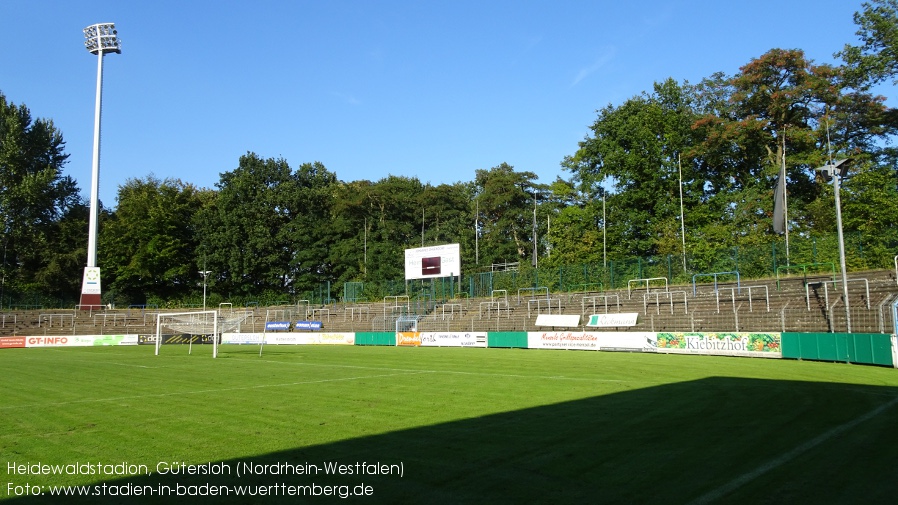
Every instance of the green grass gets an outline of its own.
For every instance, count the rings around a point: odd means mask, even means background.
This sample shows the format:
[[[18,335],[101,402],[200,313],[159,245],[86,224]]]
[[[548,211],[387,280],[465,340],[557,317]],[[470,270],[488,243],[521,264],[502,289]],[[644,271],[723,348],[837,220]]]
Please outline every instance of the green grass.
[[[229,499],[111,497],[61,498],[48,496],[10,497],[8,485],[98,485],[294,485],[370,485],[374,496],[349,498],[364,503],[891,503],[898,460],[898,370],[841,364],[756,359],[565,351],[314,346],[270,346],[260,359],[257,347],[224,346],[218,359],[212,359],[209,347],[165,347],[157,357],[150,346],[58,349],[7,349],[0,352],[0,443],[0,499],[16,503],[294,503],[310,498],[273,496]],[[233,469],[241,462],[322,465],[331,461],[347,464],[374,462],[402,465],[403,475],[258,475],[254,476],[162,475],[9,475],[9,464],[69,464],[93,462],[142,464],[155,472],[158,462],[225,463]]]

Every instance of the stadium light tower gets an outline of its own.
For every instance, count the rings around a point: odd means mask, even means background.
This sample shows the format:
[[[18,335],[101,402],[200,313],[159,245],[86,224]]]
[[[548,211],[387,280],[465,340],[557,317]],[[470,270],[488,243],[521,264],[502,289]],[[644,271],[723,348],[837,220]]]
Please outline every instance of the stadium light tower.
[[[98,56],[98,61],[92,165],[87,265],[84,271],[80,308],[99,308],[101,304],[101,293],[100,270],[97,265],[98,207],[100,143],[100,132],[102,101],[103,58],[106,53],[121,53],[120,41],[117,37],[117,32],[114,23],[100,23],[84,28],[85,46],[89,52]]]

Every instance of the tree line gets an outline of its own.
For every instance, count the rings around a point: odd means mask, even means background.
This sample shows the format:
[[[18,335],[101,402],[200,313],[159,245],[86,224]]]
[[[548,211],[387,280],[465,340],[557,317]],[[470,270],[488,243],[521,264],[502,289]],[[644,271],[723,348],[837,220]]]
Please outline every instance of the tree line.
[[[101,210],[98,256],[107,298],[118,303],[154,303],[195,298],[202,271],[210,272],[205,281],[223,299],[277,299],[301,297],[323,285],[404,279],[404,248],[459,242],[464,273],[477,273],[497,264],[519,263],[525,268],[607,263],[633,257],[675,257],[686,273],[713,270],[723,251],[781,243],[786,232],[796,241],[836,231],[833,188],[815,169],[837,159],[850,158],[851,176],[842,182],[843,230],[865,236],[864,255],[852,258],[851,268],[887,267],[898,249],[898,183],[894,140],[898,116],[873,89],[884,83],[896,84],[898,68],[898,0],[874,0],[855,15],[860,45],[844,45],[839,66],[813,63],[798,49],[773,49],[747,63],[735,75],[715,74],[695,84],[665,79],[622,103],[603,106],[587,135],[561,163],[565,177],[541,184],[535,174],[504,164],[476,170],[474,180],[433,186],[414,177],[388,176],[376,181],[344,181],[318,161],[291,166],[288,161],[246,153],[210,190],[177,179],[133,178],[118,188],[116,208]],[[62,135],[48,119],[32,118],[27,106],[13,104],[0,92],[0,217],[3,223],[0,305],[77,301],[86,254],[88,209],[75,181],[61,172],[67,160]],[[775,192],[785,183],[787,203],[780,227],[775,225]]]

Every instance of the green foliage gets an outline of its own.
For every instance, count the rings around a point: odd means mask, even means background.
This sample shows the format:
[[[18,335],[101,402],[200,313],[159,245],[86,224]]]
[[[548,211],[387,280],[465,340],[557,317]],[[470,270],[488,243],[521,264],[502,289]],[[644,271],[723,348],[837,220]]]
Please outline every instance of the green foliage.
[[[858,87],[866,87],[893,78],[893,84],[898,84],[898,0],[873,0],[862,4],[863,11],[855,13],[854,20],[859,27],[857,34],[861,40],[861,45],[855,46],[847,44],[837,56],[841,56],[846,64],[846,77],[851,85]]]
[[[211,285],[230,295],[243,295],[273,289],[289,292],[295,289],[296,273],[294,269],[296,248],[291,241],[297,237],[296,228],[291,226],[295,217],[301,214],[303,203],[300,196],[301,183],[284,159],[263,159],[252,153],[240,157],[238,169],[222,174],[216,197],[201,209],[197,218],[200,236],[200,249],[194,264],[204,265],[211,273]]]
[[[196,266],[197,232],[193,225],[193,216],[201,207],[201,201],[195,188],[178,180],[169,179],[161,181],[151,175],[143,179],[130,179],[119,188],[117,209],[113,217],[105,221],[101,234],[100,262],[105,272],[105,284],[120,297],[117,303],[146,304],[146,297],[177,298],[196,291],[198,275]]]
[[[72,232],[87,219],[75,180],[61,173],[68,156],[63,152],[64,142],[61,134],[49,120],[33,119],[27,106],[10,103],[0,92],[0,220],[3,232],[1,274],[0,307],[5,300],[35,296],[52,296],[68,302],[74,301],[80,289],[80,269],[74,268],[78,254],[86,258],[86,236]]]
[[[516,172],[512,166],[503,163],[488,170],[478,169],[475,175],[475,182],[477,205],[479,209],[478,222],[480,229],[480,257],[479,265],[487,266],[493,264],[519,262],[531,257],[532,245],[532,213],[540,192],[544,187],[533,182],[538,178],[533,172]]]

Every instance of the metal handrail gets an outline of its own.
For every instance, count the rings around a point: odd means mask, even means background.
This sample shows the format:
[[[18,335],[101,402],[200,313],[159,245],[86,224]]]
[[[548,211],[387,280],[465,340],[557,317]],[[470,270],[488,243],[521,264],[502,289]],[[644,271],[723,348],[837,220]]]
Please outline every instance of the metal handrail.
[[[644,313],[647,314],[647,301],[649,296],[655,295],[656,299],[656,313],[660,314],[660,295],[664,295],[670,300],[671,314],[674,314],[673,305],[673,294],[682,294],[684,303],[684,313],[688,313],[688,304],[686,291],[663,291],[665,292],[656,291],[645,293],[643,297],[644,307]]]
[[[713,276],[714,282],[714,287],[715,293],[718,289],[718,275],[729,275],[736,274],[737,289],[740,288],[740,275],[738,271],[733,271],[729,272],[724,272],[702,273],[692,275],[693,293],[693,297],[697,296],[696,277],[709,277]],[[739,290],[740,294],[741,294],[741,289]]]
[[[593,311],[597,310],[596,309],[596,301],[603,298],[605,307],[605,313],[608,314],[608,302],[609,298],[613,297],[616,301],[618,312],[620,309],[620,299],[619,295],[615,294],[607,294],[603,295],[586,296],[581,299],[581,314],[586,314],[585,308],[587,300],[592,301]]]
[[[665,292],[669,291],[668,284],[668,279],[665,277],[657,277],[653,278],[633,279],[629,280],[627,285],[628,295],[628,299],[631,299],[631,283],[638,282],[640,283],[645,282],[647,292],[651,291],[649,285],[651,281],[662,280],[664,281],[664,290]]]

